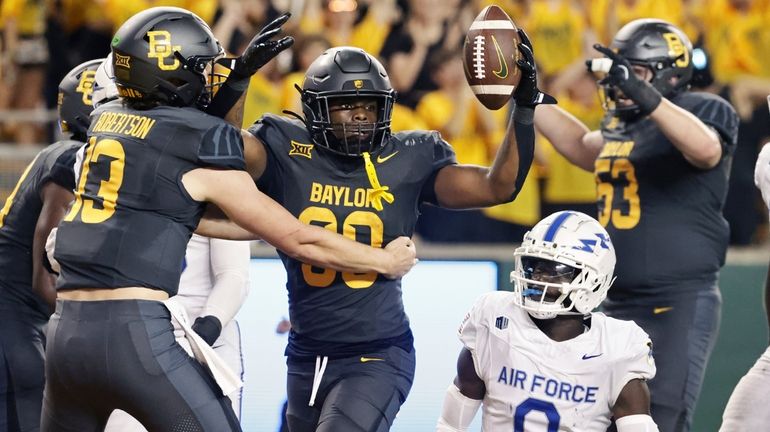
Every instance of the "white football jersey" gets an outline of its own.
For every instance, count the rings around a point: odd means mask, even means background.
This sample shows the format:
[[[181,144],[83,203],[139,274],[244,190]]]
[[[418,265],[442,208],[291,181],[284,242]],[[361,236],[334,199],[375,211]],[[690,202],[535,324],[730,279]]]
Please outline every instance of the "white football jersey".
[[[487,432],[552,432],[605,431],[610,424],[611,411],[620,392],[629,381],[636,378],[649,380],[655,376],[655,364],[652,356],[650,337],[634,322],[614,319],[599,313],[593,313],[590,328],[585,333],[567,341],[559,342],[552,340],[537,327],[524,310],[514,305],[512,293],[500,291],[484,294],[467,315],[459,330],[460,340],[472,354],[476,373],[485,382],[486,390],[482,412],[482,429]]]

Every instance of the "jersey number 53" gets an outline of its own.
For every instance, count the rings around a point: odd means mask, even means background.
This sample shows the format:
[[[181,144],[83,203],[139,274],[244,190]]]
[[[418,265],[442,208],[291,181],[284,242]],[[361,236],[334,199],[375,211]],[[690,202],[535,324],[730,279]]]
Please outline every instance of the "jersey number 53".
[[[595,173],[597,181],[598,206],[599,210],[598,219],[602,226],[606,227],[611,223],[616,229],[632,229],[638,224],[641,214],[640,198],[638,194],[638,183],[636,179],[634,166],[626,157],[616,159],[597,159],[595,163]]]

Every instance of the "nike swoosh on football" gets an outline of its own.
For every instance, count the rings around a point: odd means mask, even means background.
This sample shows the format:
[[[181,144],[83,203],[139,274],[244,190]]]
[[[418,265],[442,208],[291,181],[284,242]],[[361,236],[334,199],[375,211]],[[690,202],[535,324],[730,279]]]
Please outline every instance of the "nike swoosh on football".
[[[376,160],[378,164],[379,164],[383,163],[391,158],[396,155],[399,151],[395,151],[395,152],[390,154],[390,155],[383,157],[379,155],[378,156]]]
[[[495,47],[498,59],[500,66],[500,71],[493,71],[494,75],[501,79],[507,78],[508,74],[508,66],[503,53],[497,41],[493,35],[492,40]]]
[[[384,359],[379,358],[375,358],[365,357],[361,356],[363,357],[360,357],[360,362],[364,363],[374,361],[384,361]]]
[[[655,307],[653,311],[654,314],[659,314],[667,312],[672,310],[674,308],[672,307]]]
[[[600,354],[592,355],[584,354],[582,357],[583,360],[586,360],[598,357],[604,354],[602,353],[598,353]]]

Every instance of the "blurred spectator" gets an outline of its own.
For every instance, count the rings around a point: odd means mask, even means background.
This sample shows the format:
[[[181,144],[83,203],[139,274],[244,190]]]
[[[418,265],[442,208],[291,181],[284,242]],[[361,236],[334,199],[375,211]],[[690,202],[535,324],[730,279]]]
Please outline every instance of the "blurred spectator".
[[[562,210],[576,210],[596,217],[596,183],[593,173],[580,169],[561,156],[545,138],[541,137],[537,144],[545,153],[545,174],[543,196],[543,214],[549,214]],[[599,100],[594,77],[587,71],[582,60],[578,60],[567,68],[551,81],[549,90],[558,100],[560,106],[577,118],[591,130],[595,130],[599,128],[604,111]]]
[[[245,101],[243,119],[243,128],[246,129],[250,126],[265,113],[277,114],[281,112],[281,96],[280,92],[276,90],[282,88],[281,74],[279,73],[277,61],[271,61],[261,68],[251,78],[247,92],[245,96]]]
[[[400,18],[400,11],[395,4],[395,0],[360,1],[352,0],[307,0],[301,20],[300,29],[305,34],[322,33],[330,42],[332,46],[352,46],[361,48],[373,55],[378,55],[390,30],[391,24]]]
[[[444,48],[461,50],[462,38],[458,35],[454,38],[449,38],[447,32],[448,27],[447,19],[453,11],[439,0],[409,0],[407,18],[392,29],[385,42],[380,54],[390,75],[391,82],[395,90],[399,92],[399,99],[402,104],[414,109],[423,93],[437,89],[436,83],[432,80],[427,62],[432,54]]]
[[[590,0],[588,9],[590,26],[596,33],[600,41],[604,44],[608,44],[614,34],[624,25],[638,18],[656,18],[665,20],[679,26],[684,22],[682,2],[669,0]]]
[[[7,135],[9,139],[21,145],[35,144],[43,141],[42,128],[39,122],[22,121],[18,115],[28,118],[32,116],[32,111],[42,108],[45,67],[48,60],[48,49],[44,35],[45,31],[45,0],[3,0],[0,9],[0,28],[2,28],[2,50],[0,54],[3,75],[0,81],[0,110],[21,110],[13,120],[6,119],[2,121],[3,135]]]
[[[585,14],[580,5],[572,0],[534,0],[531,5],[528,15],[521,25],[525,28],[533,44],[542,55],[538,54],[538,66],[543,72],[543,78],[547,83],[549,78],[559,73],[577,60],[584,60],[584,53],[596,42],[596,38],[587,26]]]
[[[328,39],[321,34],[316,33],[297,37],[296,43],[292,48],[293,58],[291,72],[284,77],[280,104],[282,109],[293,111],[298,113],[302,112],[300,94],[295,86],[302,86],[305,76],[305,72],[311,63],[326,50],[332,46]]]

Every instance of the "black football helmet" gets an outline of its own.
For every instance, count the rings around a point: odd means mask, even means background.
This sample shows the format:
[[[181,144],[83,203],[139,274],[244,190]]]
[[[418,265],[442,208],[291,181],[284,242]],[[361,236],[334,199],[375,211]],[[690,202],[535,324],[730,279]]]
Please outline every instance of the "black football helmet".
[[[625,58],[633,65],[641,65],[651,70],[653,75],[650,84],[661,93],[663,97],[670,98],[689,87],[693,73],[692,54],[693,50],[691,42],[684,32],[668,22],[657,19],[637,19],[627,24],[620,29],[609,47]],[[606,85],[602,89],[605,108],[617,116],[624,119],[632,119],[639,116],[639,109],[637,105],[619,106],[617,89]]]
[[[300,91],[306,125],[315,143],[337,153],[349,156],[359,156],[364,152],[372,152],[381,146],[390,135],[392,111],[396,93],[393,89],[387,74],[381,63],[362,49],[350,47],[336,47],[327,50],[310,65],[306,73],[303,85]],[[337,138],[333,130],[344,130],[344,125],[332,125],[329,109],[329,100],[341,97],[360,97],[375,98],[378,103],[377,119],[375,123],[357,125],[360,129],[371,133],[364,138]]]
[[[62,80],[59,85],[58,96],[58,109],[59,125],[62,132],[71,134],[74,140],[85,141],[90,122],[90,115],[93,110],[93,94],[96,71],[104,59],[96,59],[82,63],[71,70]]]
[[[112,40],[113,67],[115,80],[120,96],[125,99],[175,106],[192,106],[205,107],[209,102],[211,89],[209,83],[216,59],[223,55],[224,51],[209,27],[201,18],[184,9],[172,7],[155,7],[143,11],[129,18],[117,31]]]

